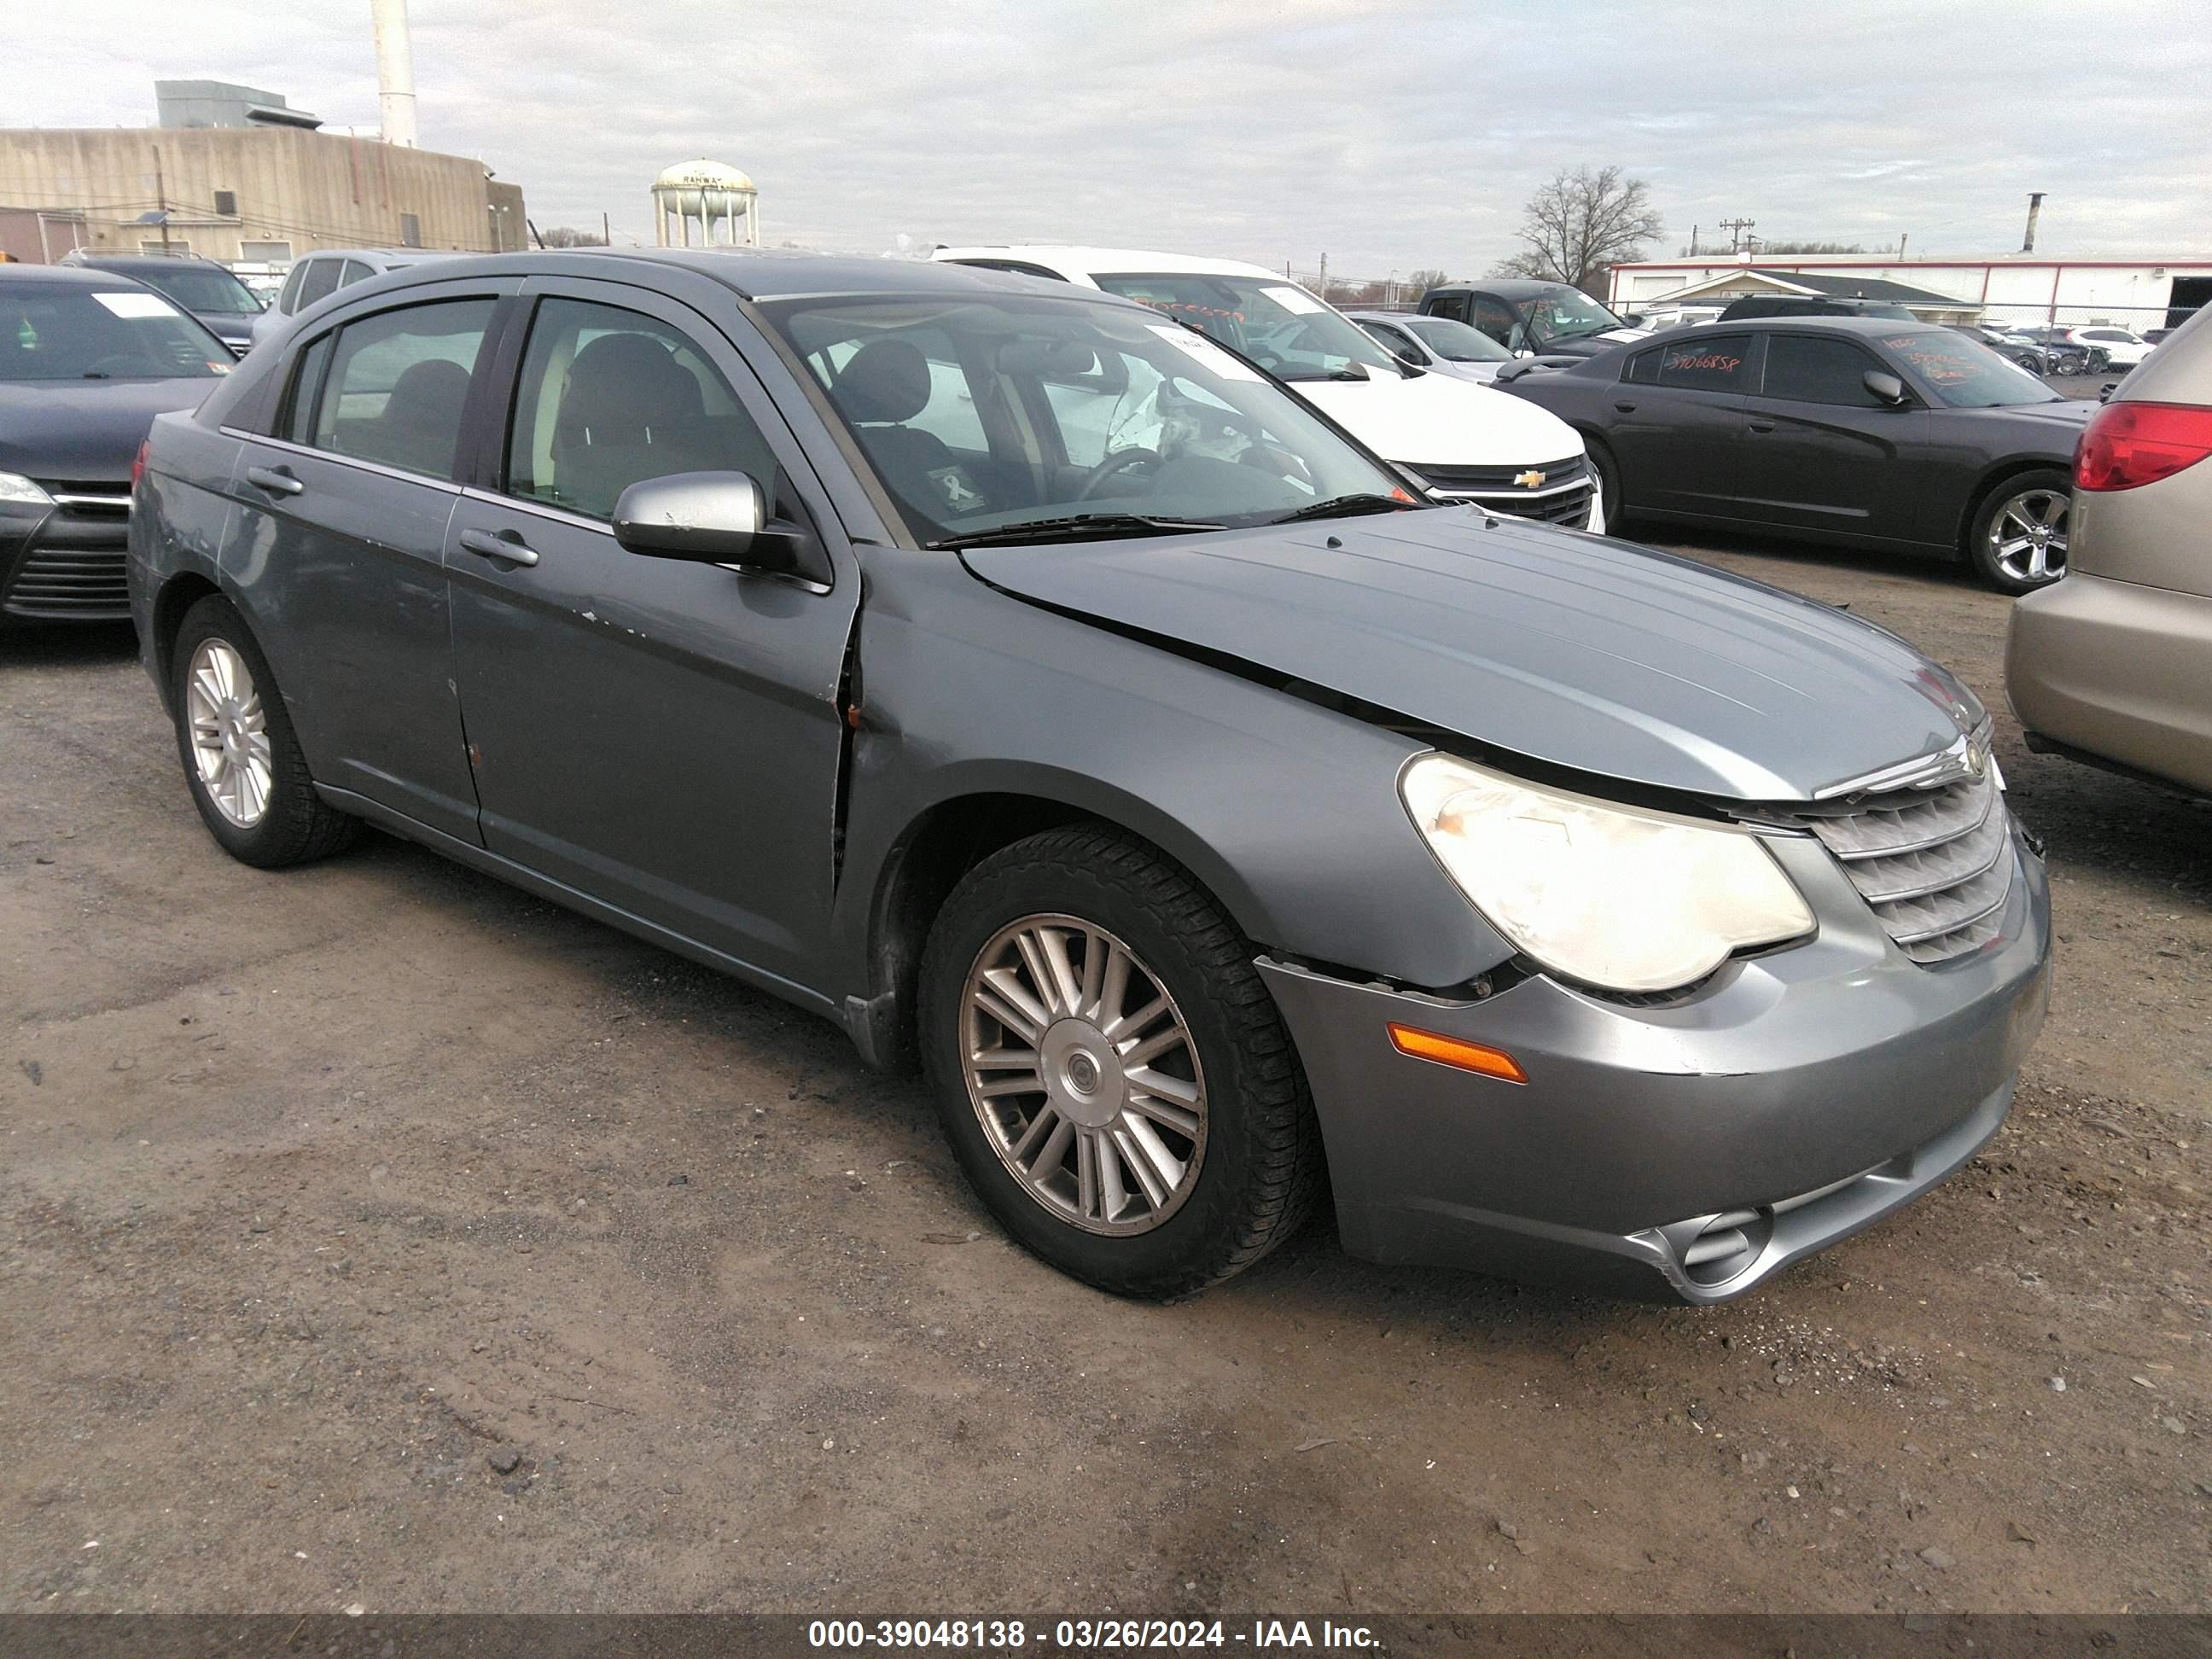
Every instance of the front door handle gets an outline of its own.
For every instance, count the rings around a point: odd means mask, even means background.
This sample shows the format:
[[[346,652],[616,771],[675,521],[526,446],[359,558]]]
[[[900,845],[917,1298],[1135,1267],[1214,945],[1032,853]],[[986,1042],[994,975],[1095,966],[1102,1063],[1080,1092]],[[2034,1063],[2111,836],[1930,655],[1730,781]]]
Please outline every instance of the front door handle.
[[[459,544],[465,550],[484,556],[525,567],[536,566],[539,555],[524,543],[519,532],[508,531],[495,532],[468,528],[459,534]]]
[[[1760,421],[1755,420],[1749,422],[1748,430],[1756,434],[1771,433],[1775,428],[1775,423],[1770,421]]]
[[[287,468],[256,466],[246,469],[246,477],[248,483],[261,489],[272,494],[295,496],[302,493],[307,486]]]
[[[1637,406],[1633,401],[1616,401],[1613,405],[1614,409],[1620,412],[1627,413],[1633,412]]]

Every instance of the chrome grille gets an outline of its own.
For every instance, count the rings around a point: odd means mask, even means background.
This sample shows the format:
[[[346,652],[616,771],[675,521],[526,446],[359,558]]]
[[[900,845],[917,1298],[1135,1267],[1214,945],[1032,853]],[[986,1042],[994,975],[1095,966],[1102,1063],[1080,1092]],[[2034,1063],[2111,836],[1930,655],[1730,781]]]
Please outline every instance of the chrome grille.
[[[1580,526],[1587,522],[1593,488],[1586,457],[1577,456],[1532,466],[1425,466],[1417,470],[1432,497],[1440,501],[1474,502],[1497,512],[1550,522]],[[1531,472],[1542,474],[1544,483],[1533,488],[1515,481]]]
[[[1794,810],[1789,820],[1814,834],[1836,857],[1892,938],[1911,959],[1924,964],[1948,960],[1978,949],[1996,937],[2017,865],[2010,848],[2009,817],[1992,766],[1981,777],[1962,779],[1934,789],[1903,789]]]
[[[127,483],[118,481],[38,480],[56,502],[17,562],[12,576],[0,565],[0,611],[14,617],[49,621],[94,621],[127,618],[130,615],[126,563],[131,499]]]

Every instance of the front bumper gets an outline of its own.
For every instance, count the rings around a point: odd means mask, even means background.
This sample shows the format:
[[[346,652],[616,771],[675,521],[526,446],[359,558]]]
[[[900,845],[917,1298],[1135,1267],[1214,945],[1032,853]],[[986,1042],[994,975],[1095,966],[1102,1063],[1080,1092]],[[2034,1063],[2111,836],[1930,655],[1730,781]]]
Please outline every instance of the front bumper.
[[[2014,854],[2021,863],[1998,937],[1970,956],[1930,968],[1906,960],[1823,852],[1797,848],[1786,860],[1821,921],[1813,941],[1729,963],[1686,998],[1656,1006],[1607,999],[1539,974],[1479,1001],[1455,1000],[1346,980],[1268,957],[1259,963],[1303,1058],[1321,1121],[1343,1243],[1352,1254],[1389,1263],[1458,1267],[1613,1293],[1705,1303],[1738,1297],[1788,1264],[1872,1224],[1949,1176],[1996,1131],[2009,1105],[2014,1075],[2048,1004],[2051,932],[2044,866],[2014,830]],[[1395,1022],[1504,1050],[1528,1079],[1518,1085],[1401,1054],[1386,1031]]]
[[[0,617],[11,622],[107,622],[130,618],[125,563],[130,499],[123,485],[101,485],[78,489],[52,486],[58,499],[52,508],[0,503]]]

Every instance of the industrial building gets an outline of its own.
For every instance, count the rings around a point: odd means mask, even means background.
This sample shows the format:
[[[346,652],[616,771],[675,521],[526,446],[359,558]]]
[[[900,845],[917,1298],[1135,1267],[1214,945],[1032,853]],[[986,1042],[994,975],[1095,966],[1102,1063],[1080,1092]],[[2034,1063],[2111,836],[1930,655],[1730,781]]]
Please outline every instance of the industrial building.
[[[23,261],[54,261],[75,246],[110,252],[185,252],[223,261],[281,264],[317,248],[397,246],[475,251],[514,249],[527,246],[521,188],[494,179],[478,160],[322,131],[316,118],[265,90],[208,82],[155,83],[161,123],[149,129],[0,129],[0,249]]]
[[[2212,257],[2162,256],[2134,259],[2068,259],[2026,253],[1978,260],[1899,259],[1863,256],[1759,258],[1741,253],[1620,264],[1611,270],[1609,301],[1616,310],[1643,311],[1662,307],[1719,301],[1746,295],[1811,295],[1894,301],[1930,322],[1974,321],[2066,326],[2111,324],[2136,331],[2176,325],[2212,299]]]

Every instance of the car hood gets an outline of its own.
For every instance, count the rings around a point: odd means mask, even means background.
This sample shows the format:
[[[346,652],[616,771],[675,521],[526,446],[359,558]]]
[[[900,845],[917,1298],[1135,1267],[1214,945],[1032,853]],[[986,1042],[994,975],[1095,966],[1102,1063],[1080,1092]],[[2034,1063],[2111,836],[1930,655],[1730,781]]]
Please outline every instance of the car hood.
[[[1632,544],[1457,507],[1399,515],[1107,544],[969,550],[962,555],[970,572],[1004,592],[1104,624],[1233,659],[1465,737],[1480,747],[1609,779],[1741,801],[1796,801],[1950,746],[1984,718],[1974,695],[1896,636],[1829,606]]]
[[[227,343],[249,344],[252,339],[254,316],[234,313],[194,313],[198,320],[211,332]]]
[[[1408,379],[1376,372],[1366,381],[1299,381],[1291,387],[1387,460],[1414,466],[1526,465],[1565,459],[1584,453],[1580,435],[1555,415],[1521,400],[1449,375],[1426,373]]]
[[[216,378],[160,380],[0,381],[0,470],[32,477],[87,481],[125,479],[156,414],[194,409],[220,381]]]

